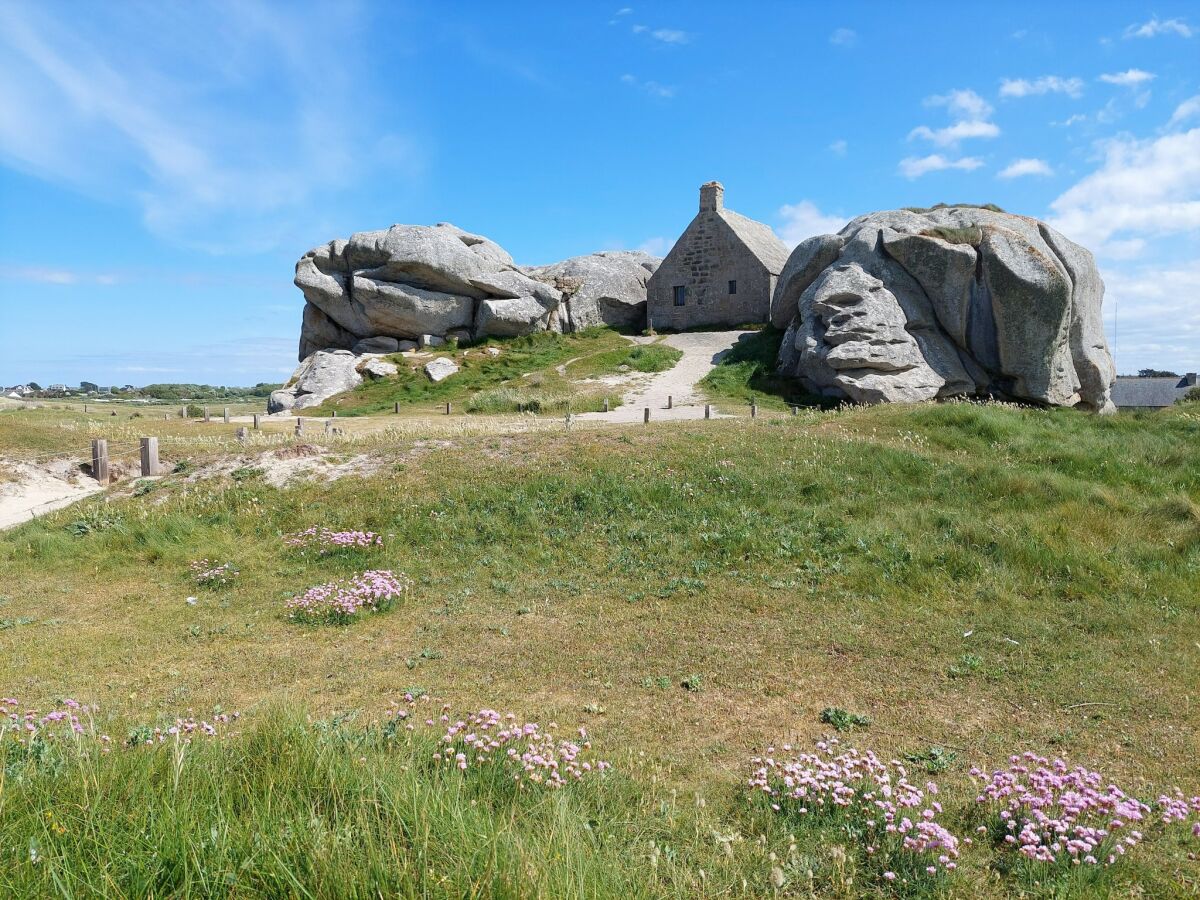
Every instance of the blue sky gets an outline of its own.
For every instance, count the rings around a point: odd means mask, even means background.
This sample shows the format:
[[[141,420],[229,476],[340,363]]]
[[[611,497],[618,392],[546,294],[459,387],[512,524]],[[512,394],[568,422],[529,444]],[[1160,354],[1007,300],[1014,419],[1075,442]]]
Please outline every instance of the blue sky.
[[[606,248],[644,248],[661,255],[692,218],[701,182],[721,179],[729,207],[771,224],[791,244],[870,210],[945,202],[987,202],[1048,220],[1096,253],[1108,287],[1105,313],[1121,372],[1149,365],[1193,371],[1200,365],[1200,3],[1047,3],[522,3],[16,3],[0,1],[0,383],[200,381],[233,385],[284,379],[294,366],[302,298],[291,282],[295,258],[329,238],[392,224],[448,221],[498,240],[522,263],[536,264]]]

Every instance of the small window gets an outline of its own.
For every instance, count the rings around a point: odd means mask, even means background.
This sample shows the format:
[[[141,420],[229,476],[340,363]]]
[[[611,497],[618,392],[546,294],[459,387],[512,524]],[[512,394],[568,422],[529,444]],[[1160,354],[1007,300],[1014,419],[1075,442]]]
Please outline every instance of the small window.
[[[737,292],[737,284],[736,280],[730,280],[728,283],[728,293],[731,295],[735,295]]]
[[[674,305],[678,307],[684,306],[686,302],[686,286],[674,286]]]

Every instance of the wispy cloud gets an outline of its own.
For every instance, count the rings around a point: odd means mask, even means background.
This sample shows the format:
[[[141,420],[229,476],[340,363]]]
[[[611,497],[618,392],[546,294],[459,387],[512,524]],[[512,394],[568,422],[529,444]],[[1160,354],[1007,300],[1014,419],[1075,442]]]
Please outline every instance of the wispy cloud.
[[[938,154],[934,154],[924,157],[908,157],[902,160],[899,165],[899,173],[910,179],[915,179],[931,172],[954,169],[965,171],[971,171],[984,165],[981,159],[973,157],[964,157],[957,159],[950,159]]]
[[[1135,87],[1150,81],[1157,77],[1152,73],[1135,68],[1131,68],[1123,72],[1099,75],[1099,80],[1106,83],[1127,87]]]
[[[999,93],[1001,97],[1016,98],[1054,93],[1060,93],[1076,99],[1082,95],[1084,86],[1083,79],[1076,77],[1063,78],[1059,76],[1051,75],[1037,78],[1033,80],[1022,79],[1002,79]]]
[[[664,85],[654,80],[642,81],[632,74],[626,73],[620,77],[621,82],[644,92],[659,99],[672,99],[676,94],[675,86]]]
[[[25,171],[102,198],[138,204],[147,229],[174,242],[215,251],[265,249],[296,233],[299,220],[318,216],[322,194],[346,187],[384,168],[416,175],[415,146],[403,136],[366,128],[353,117],[329,128],[329,110],[361,103],[371,92],[368,79],[357,77],[355,66],[314,67],[311,61],[329,52],[330,45],[351,40],[356,23],[352,11],[338,18],[298,15],[247,2],[216,7],[201,3],[175,7],[135,6],[57,8],[42,6],[0,6],[0,154]],[[239,103],[259,99],[264,81],[272,95],[270,104]]]
[[[950,146],[955,145],[962,140],[972,138],[994,138],[1000,134],[1000,129],[993,123],[982,121],[962,121],[943,128],[933,129],[923,125],[915,128],[908,134],[908,139],[921,138],[928,140],[939,146]]]
[[[852,29],[844,27],[839,27],[832,32],[829,39],[830,43],[836,46],[847,47],[851,47],[856,45],[858,40],[858,33]]]
[[[828,146],[829,151],[835,155],[841,157],[846,155],[848,148],[848,142],[844,139],[837,139]]]
[[[1184,101],[1178,105],[1171,117],[1169,124],[1174,125],[1196,117],[1200,117],[1200,95],[1196,95]]]
[[[935,129],[923,124],[914,128],[908,134],[908,140],[922,138],[942,147],[953,146],[964,139],[981,138],[994,138],[1000,134],[999,127],[985,119],[992,111],[992,106],[972,90],[958,89],[944,94],[926,98],[924,105],[934,107],[944,107],[954,121],[951,125]]]
[[[653,256],[662,257],[668,253],[673,244],[671,240],[665,237],[659,236],[655,236],[644,241],[635,249]]]
[[[849,218],[836,214],[826,214],[819,209],[816,204],[808,200],[802,200],[795,204],[788,204],[781,207],[778,214],[782,222],[775,229],[781,240],[790,247],[794,247],[802,241],[815,235],[828,234],[838,232],[846,223]]]
[[[1131,25],[1125,29],[1124,38],[1149,38],[1166,34],[1174,34],[1185,38],[1189,38],[1196,34],[1196,30],[1181,19],[1175,18],[1160,20],[1156,16],[1144,23]]]
[[[1101,144],[1104,161],[1098,169],[1081,180],[1051,203],[1052,224],[1069,236],[1088,245],[1101,245],[1116,236],[1125,238],[1200,232],[1200,132],[1200,127],[1143,141],[1129,136],[1117,138]]]
[[[84,285],[109,286],[118,284],[121,280],[117,274],[85,272],[56,268],[17,266],[8,267],[0,266],[0,280],[19,281],[41,284],[58,285]]]
[[[1035,158],[1021,158],[1014,161],[997,173],[997,177],[1007,179],[1029,176],[1048,176],[1053,175],[1053,170],[1046,161]]]
[[[651,37],[659,41],[670,44],[687,44],[691,39],[691,35],[685,31],[674,29],[660,28],[651,31]]]

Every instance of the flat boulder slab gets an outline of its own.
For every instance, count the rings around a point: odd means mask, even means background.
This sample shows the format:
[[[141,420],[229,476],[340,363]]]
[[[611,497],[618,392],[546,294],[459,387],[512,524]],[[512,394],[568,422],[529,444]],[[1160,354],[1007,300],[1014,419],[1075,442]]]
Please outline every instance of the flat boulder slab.
[[[781,273],[772,302],[772,323],[786,329],[777,365],[782,373],[800,378],[812,391],[865,403],[916,401],[958,396],[990,396],[1109,413],[1115,370],[1104,338],[1101,315],[1104,288],[1091,253],[1037,220],[979,207],[883,211],[856,218],[836,235],[818,236],[798,245]]]
[[[380,379],[397,376],[399,370],[397,365],[379,357],[375,357],[370,359],[359,368],[360,373],[373,379]]]
[[[357,370],[362,358],[347,350],[319,351],[311,355],[298,367],[285,387],[272,393],[268,400],[268,413],[275,413],[318,406],[331,397],[353,389],[363,382],[363,377]]]
[[[458,365],[451,359],[444,357],[439,357],[430,361],[424,365],[423,370],[433,383],[438,383],[455,374],[460,370]]]
[[[377,336],[360,340],[351,348],[353,352],[360,355],[376,353],[387,354],[398,352],[400,348],[398,339],[384,336]]]

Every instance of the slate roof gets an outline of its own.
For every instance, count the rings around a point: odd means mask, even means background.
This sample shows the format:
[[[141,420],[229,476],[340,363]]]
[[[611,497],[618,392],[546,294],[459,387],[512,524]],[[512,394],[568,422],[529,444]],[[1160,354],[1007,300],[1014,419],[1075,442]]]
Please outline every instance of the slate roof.
[[[1112,399],[1117,408],[1128,407],[1152,408],[1172,406],[1196,385],[1195,375],[1179,377],[1118,377],[1112,389]]]
[[[780,274],[790,254],[789,250],[770,227],[723,207],[716,211],[757,259],[762,262],[771,274],[776,275]]]

